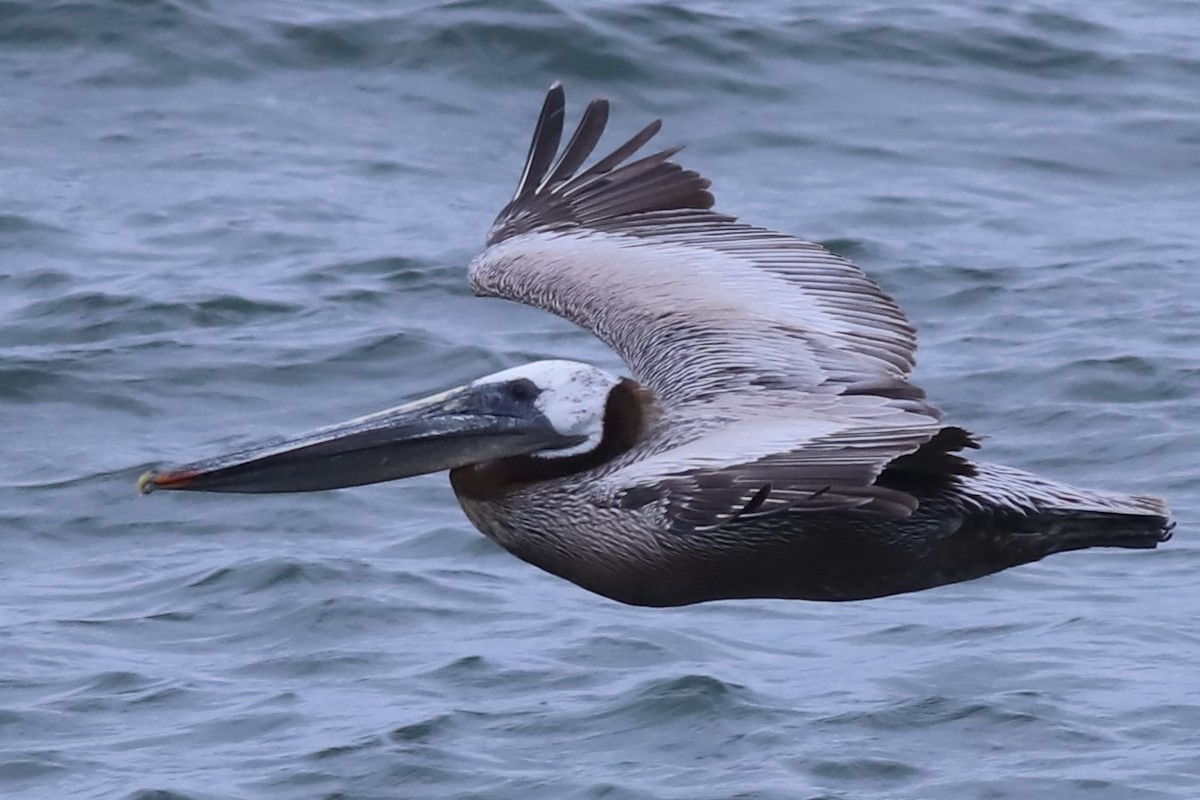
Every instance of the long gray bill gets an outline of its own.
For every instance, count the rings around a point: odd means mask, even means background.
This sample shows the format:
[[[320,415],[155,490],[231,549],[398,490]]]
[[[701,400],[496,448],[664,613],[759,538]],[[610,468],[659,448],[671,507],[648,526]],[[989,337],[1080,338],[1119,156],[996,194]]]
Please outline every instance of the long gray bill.
[[[388,481],[551,448],[567,447],[580,443],[581,437],[566,437],[558,433],[544,416],[526,404],[517,403],[495,387],[471,385],[294,437],[274,440],[231,453],[140,476],[137,489],[144,494],[160,489],[218,492],[261,493],[318,491]]]

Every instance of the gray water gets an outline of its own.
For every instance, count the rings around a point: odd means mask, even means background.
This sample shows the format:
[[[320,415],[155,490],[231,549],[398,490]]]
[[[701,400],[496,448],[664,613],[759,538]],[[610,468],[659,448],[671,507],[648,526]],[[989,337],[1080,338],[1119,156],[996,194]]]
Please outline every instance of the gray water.
[[[882,798],[1139,800],[1200,797],[1200,489],[1200,278],[1200,4],[1183,2],[629,3],[480,0],[426,4],[215,0],[0,1],[0,797],[11,798]],[[1180,524],[1174,541],[1156,552],[1087,551],[930,592],[860,603],[735,602],[659,611],[618,606],[516,561],[470,529],[442,476],[338,492],[293,496],[134,495],[141,471],[382,408],[528,359],[569,356],[620,370],[614,356],[583,332],[534,310],[468,296],[464,268],[515,183],[544,87],[564,80],[573,114],[598,91],[614,100],[611,142],[662,116],[664,144],[688,143],[680,159],[713,179],[721,210],[820,242],[859,262],[895,295],[922,333],[918,380],[955,422],[987,436],[985,457],[1087,485],[1167,496]]]

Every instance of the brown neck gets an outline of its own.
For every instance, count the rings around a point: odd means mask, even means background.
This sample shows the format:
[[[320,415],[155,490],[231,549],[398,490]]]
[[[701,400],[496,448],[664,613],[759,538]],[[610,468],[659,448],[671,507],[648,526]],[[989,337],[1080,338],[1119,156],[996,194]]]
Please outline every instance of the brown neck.
[[[653,394],[632,380],[624,378],[610,390],[605,407],[601,440],[593,450],[573,455],[560,457],[517,456],[456,468],[450,471],[450,480],[458,496],[482,501],[498,499],[526,485],[564,477],[599,467],[627,451],[640,441],[649,425],[654,407]]]

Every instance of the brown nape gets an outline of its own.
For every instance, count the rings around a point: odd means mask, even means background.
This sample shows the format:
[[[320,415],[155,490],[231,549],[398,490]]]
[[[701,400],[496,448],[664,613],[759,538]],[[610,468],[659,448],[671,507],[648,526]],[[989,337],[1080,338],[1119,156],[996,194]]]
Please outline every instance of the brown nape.
[[[515,456],[452,469],[450,479],[457,496],[481,501],[496,500],[529,484],[567,476],[596,468],[624,453],[639,442],[652,421],[655,407],[652,393],[631,379],[624,378],[610,390],[605,407],[601,441],[593,450],[565,457],[540,457],[533,455]]]

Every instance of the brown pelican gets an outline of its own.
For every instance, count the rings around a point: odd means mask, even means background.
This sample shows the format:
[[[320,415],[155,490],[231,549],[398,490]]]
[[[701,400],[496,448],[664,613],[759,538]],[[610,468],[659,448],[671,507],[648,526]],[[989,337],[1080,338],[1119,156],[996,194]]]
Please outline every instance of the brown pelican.
[[[468,267],[472,291],[544,308],[591,331],[624,358],[633,380],[576,361],[541,361],[506,370],[434,396],[299,436],[143,476],[138,488],[230,492],[285,492],[333,489],[445,470],[467,516],[483,533],[521,559],[602,595],[634,605],[669,606],[730,598],[865,599],[971,579],[1056,553],[1098,546],[1153,548],[1170,537],[1169,509],[1157,498],[1078,489],[1013,468],[977,462],[961,452],[980,445],[965,429],[940,424],[941,414],[911,381],[916,334],[895,302],[855,265],[820,246],[715,213],[708,180],[672,161],[679,147],[630,160],[661,128],[656,120],[610,154],[583,169],[607,123],[609,103],[594,99],[561,154],[565,97],[556,83],[545,99],[517,191],[492,225],[485,250]]]

